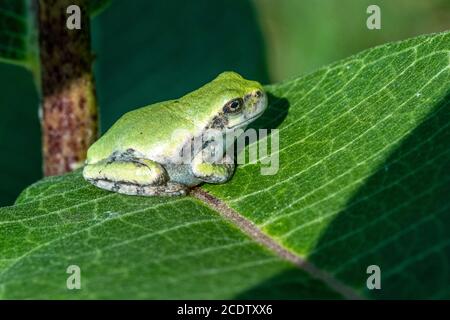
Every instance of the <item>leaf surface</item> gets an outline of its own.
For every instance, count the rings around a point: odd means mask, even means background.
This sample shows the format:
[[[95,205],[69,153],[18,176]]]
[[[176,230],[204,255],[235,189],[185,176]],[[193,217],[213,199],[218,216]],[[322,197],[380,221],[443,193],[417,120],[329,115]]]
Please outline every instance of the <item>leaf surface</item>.
[[[0,0],[0,62],[5,62],[20,65],[30,69],[36,72],[38,63],[38,30],[36,22],[36,15],[37,9],[34,1],[30,0]],[[89,14],[93,16],[97,15],[109,5],[112,0],[89,0]]]
[[[279,295],[290,293],[297,298],[315,296],[339,297],[336,293],[250,239],[206,205],[191,197],[175,198],[153,198],[129,197],[104,191],[87,184],[78,172],[61,177],[45,179],[28,188],[17,201],[16,206],[0,209],[0,292],[2,298],[156,298],[160,299],[231,298],[265,282],[267,294],[271,295],[272,285],[279,286]],[[81,268],[81,290],[68,290],[66,286],[67,269],[72,264]],[[313,293],[306,290],[310,287],[315,288]]]
[[[31,68],[36,63],[37,53],[37,34],[33,22],[33,11],[30,0],[0,0],[0,61],[5,62],[22,65]]]

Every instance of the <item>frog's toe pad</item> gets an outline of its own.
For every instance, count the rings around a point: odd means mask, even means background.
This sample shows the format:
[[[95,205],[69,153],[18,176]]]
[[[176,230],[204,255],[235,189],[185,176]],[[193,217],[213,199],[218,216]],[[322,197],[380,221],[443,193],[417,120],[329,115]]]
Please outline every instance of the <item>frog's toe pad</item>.
[[[141,185],[130,183],[117,182],[109,180],[103,179],[87,180],[94,185],[100,188],[119,193],[128,195],[151,196],[183,196],[188,194],[188,188],[184,185],[177,183],[169,182],[164,185]]]

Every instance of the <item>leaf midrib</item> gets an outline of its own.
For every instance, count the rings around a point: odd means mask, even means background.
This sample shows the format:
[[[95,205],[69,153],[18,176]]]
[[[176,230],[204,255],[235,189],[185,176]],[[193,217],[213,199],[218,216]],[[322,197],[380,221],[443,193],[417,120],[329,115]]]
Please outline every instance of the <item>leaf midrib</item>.
[[[338,279],[327,272],[319,268],[312,263],[301,256],[284,247],[250,221],[230,207],[223,201],[198,187],[191,190],[191,195],[220,214],[225,220],[231,223],[248,236],[262,246],[271,251],[284,260],[289,262],[298,268],[304,271],[314,278],[319,280],[344,297],[348,299],[360,300],[364,298],[354,290],[341,282]]]

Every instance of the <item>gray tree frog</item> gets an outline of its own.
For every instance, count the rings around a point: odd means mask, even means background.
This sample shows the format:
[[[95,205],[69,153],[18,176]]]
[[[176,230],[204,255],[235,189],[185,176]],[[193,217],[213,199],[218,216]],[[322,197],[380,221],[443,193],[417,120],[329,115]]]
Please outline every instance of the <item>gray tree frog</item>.
[[[183,149],[193,138],[201,136],[207,129],[215,129],[226,134],[237,129],[243,129],[261,115],[267,107],[267,97],[260,83],[245,79],[235,72],[223,72],[212,81],[198,89],[178,99],[158,103],[137,109],[125,114],[96,142],[89,148],[83,174],[87,181],[100,188],[124,194],[149,196],[166,195],[185,195],[190,187],[203,183],[224,183],[230,179],[233,174],[235,166],[233,162],[223,160],[211,163],[203,161],[202,154],[209,152],[210,145],[203,145],[188,163],[180,164],[175,160]],[[186,130],[189,134],[174,137],[173,132],[178,129]]]

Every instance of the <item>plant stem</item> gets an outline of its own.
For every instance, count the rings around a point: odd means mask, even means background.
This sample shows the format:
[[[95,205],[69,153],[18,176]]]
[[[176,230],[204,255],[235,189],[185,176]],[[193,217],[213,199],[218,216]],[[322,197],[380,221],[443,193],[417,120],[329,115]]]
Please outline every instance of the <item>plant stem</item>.
[[[94,80],[92,72],[93,57],[90,48],[90,22],[87,4],[87,0],[39,0],[39,9],[38,14],[41,80],[42,92],[42,116],[41,120],[42,130],[44,170],[45,175],[57,175],[74,170],[82,165],[86,157],[87,149],[97,139],[98,121]],[[66,26],[66,20],[69,15],[65,10],[72,4],[80,6],[81,12],[81,29],[69,30]]]

